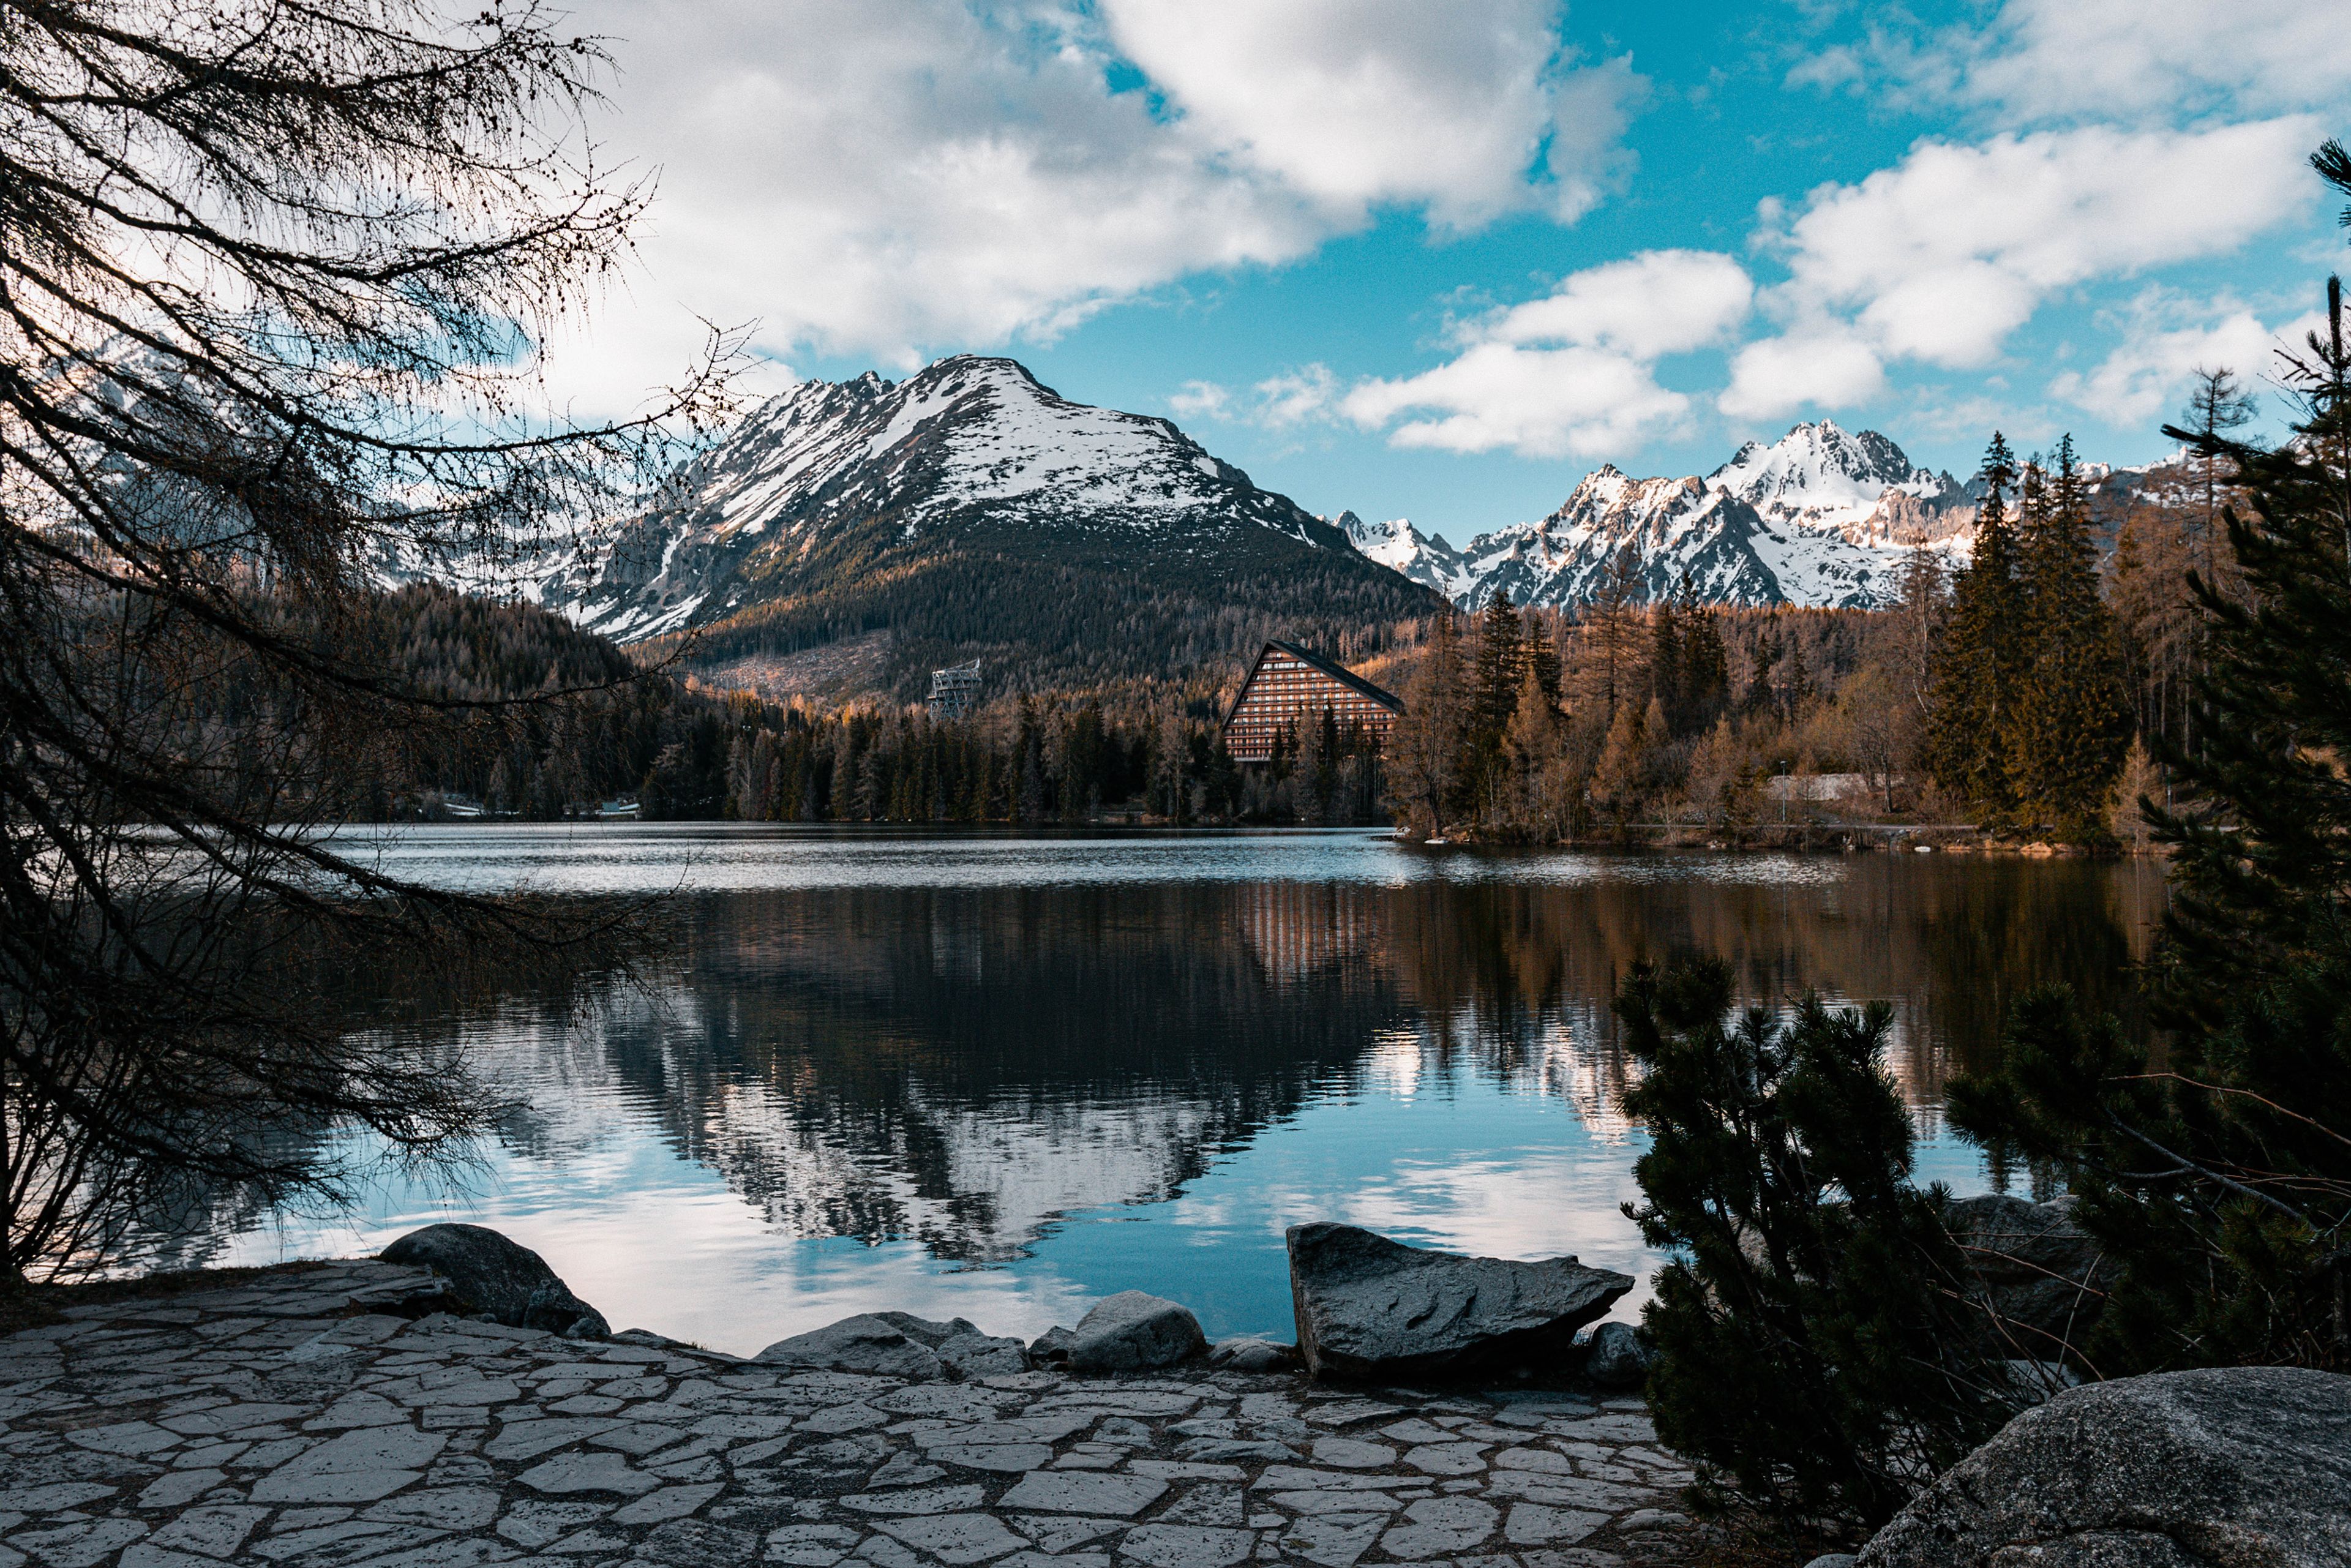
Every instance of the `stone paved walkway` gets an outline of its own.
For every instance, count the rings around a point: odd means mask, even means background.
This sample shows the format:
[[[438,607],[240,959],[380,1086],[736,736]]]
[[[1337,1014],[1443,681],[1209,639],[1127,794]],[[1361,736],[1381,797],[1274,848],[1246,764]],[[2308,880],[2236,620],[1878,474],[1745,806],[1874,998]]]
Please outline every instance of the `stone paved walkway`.
[[[638,1335],[590,1343],[427,1312],[438,1282],[417,1271],[366,1261],[272,1273],[232,1291],[73,1309],[70,1322],[0,1341],[0,1568],[458,1568],[536,1556],[585,1568],[614,1563],[812,1568],[1233,1568],[1254,1560],[1333,1567],[1449,1559],[1492,1568],[1601,1568],[1676,1555],[1698,1539],[1672,1501],[1687,1472],[1657,1448],[1637,1400],[1515,1393],[1479,1396],[1330,1389],[1292,1375],[1188,1374],[1090,1379],[1036,1371],[954,1384],[792,1371]]]

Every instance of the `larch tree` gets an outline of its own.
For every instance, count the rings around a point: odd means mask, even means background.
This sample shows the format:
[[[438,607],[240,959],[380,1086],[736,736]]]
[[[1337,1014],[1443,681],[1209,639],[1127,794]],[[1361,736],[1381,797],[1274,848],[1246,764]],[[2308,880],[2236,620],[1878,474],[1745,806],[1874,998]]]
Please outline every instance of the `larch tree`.
[[[1644,589],[1637,549],[1629,540],[1611,556],[1585,606],[1579,651],[1584,698],[1599,706],[1599,722],[1612,725],[1621,706],[1642,696],[1645,684],[1641,650],[1646,616],[1640,603]]]
[[[193,1194],[336,1198],[354,1177],[316,1130],[356,1124],[403,1155],[429,1158],[487,1126],[501,1109],[455,1061],[340,1029],[327,977],[356,961],[414,960],[451,976],[583,951],[557,906],[460,897],[399,880],[326,840],[400,747],[511,707],[421,691],[360,612],[381,561],[499,559],[614,506],[724,405],[716,357],[632,422],[582,429],[550,412],[536,347],[622,267],[647,193],[601,170],[582,129],[602,54],[531,0],[455,20],[422,0],[11,1],[0,9],[0,1103],[7,1200],[0,1279],[108,1262],[141,1214]]]
[[[1403,693],[1404,710],[1390,729],[1385,752],[1393,796],[1402,821],[1432,834],[1442,832],[1458,788],[1465,737],[1463,698],[1467,678],[1459,633],[1449,612],[1437,615],[1419,663]]]

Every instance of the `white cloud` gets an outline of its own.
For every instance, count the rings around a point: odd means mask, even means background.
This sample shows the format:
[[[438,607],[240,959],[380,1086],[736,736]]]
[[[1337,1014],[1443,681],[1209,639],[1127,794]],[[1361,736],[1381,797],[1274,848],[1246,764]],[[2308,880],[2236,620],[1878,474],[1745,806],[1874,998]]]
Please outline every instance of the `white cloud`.
[[[2323,324],[2315,313],[2276,328],[2265,325],[2251,308],[2226,298],[2200,307],[2161,290],[2148,290],[2134,302],[2121,341],[2092,371],[2062,373],[2051,384],[2051,393],[2117,425],[2145,425],[2179,414],[2195,371],[2225,367],[2234,371],[2241,381],[2253,386],[2275,370],[2278,347],[2299,347],[2305,333]],[[2166,328],[2160,323],[2184,321],[2188,324]]]
[[[1751,345],[1740,355],[1721,406],[1738,415],[1774,414],[1808,402],[1834,408],[1877,392],[1886,363],[1907,360],[1946,368],[1980,368],[2053,296],[2085,283],[2230,252],[2302,209],[2313,184],[2301,159],[2318,133],[2312,120],[2294,117],[2187,131],[2126,131],[2100,126],[1997,137],[1978,145],[1923,142],[1898,164],[1853,184],[1821,186],[1779,232],[1765,231],[1764,246],[1785,255],[1791,277],[1767,296],[1768,307],[1793,324],[1782,338]]]
[[[1955,98],[1991,105],[2022,120],[2155,118],[2167,120],[2216,110],[2242,116],[2335,105],[2351,89],[2351,30],[2339,8],[2298,0],[2008,0],[1991,26],[1954,29],[1935,38],[1915,67]]]
[[[1730,256],[1710,252],[1667,250],[1648,252],[1570,275],[1550,296],[1505,309],[1465,329],[1466,340],[1519,344],[1554,343],[1611,348],[1640,361],[1688,350],[1715,341],[1747,317],[1754,290],[1746,271]]]
[[[1746,345],[1732,360],[1730,382],[1717,401],[1723,413],[1734,418],[1773,419],[1808,405],[1841,407],[1863,402],[1884,392],[1884,365],[1876,350],[1856,335],[1834,325],[1815,325]]]
[[[1180,390],[1169,398],[1169,406],[1179,417],[1222,419],[1230,402],[1229,391],[1220,384],[1200,380],[1192,380],[1185,382]]]
[[[1259,399],[1253,416],[1254,421],[1274,430],[1330,418],[1338,400],[1338,382],[1327,365],[1317,362],[1259,382],[1254,388]]]
[[[660,190],[628,288],[601,302],[585,344],[558,345],[563,389],[609,407],[688,363],[704,319],[759,325],[754,346],[778,360],[809,349],[911,367],[935,350],[1053,336],[1105,306],[1198,272],[1298,259],[1384,205],[1424,206],[1438,223],[1461,226],[1519,209],[1572,215],[1594,201],[1637,82],[1622,65],[1575,68],[1560,57],[1553,0],[1495,0],[1465,13],[1384,0],[1171,9],[1155,0],[1114,0],[1101,10],[1048,0],[903,0],[884,7],[774,0],[584,0],[580,27],[609,37],[622,71],[602,131],[613,154],[661,171]],[[1150,78],[1150,90],[1117,90],[1123,50]]]
[[[1349,416],[1368,428],[1384,425],[1413,410],[1436,415],[1410,420],[1390,432],[1391,445],[1476,453],[1506,449],[1526,456],[1601,455],[1618,452],[1682,421],[1690,400],[1656,383],[1649,366],[1621,353],[1588,348],[1530,349],[1499,342],[1476,345],[1445,365],[1406,379],[1362,382],[1348,393],[1342,405]]]
[[[1498,310],[1465,324],[1455,334],[1464,350],[1446,364],[1412,377],[1360,382],[1341,402],[1343,413],[1364,428],[1380,428],[1419,411],[1388,436],[1393,445],[1476,452],[1507,449],[1530,457],[1614,453],[1684,421],[1690,399],[1657,383],[1655,361],[1715,342],[1746,319],[1753,287],[1737,261],[1717,253],[1677,250],[1648,252],[1569,276],[1548,297]]]
[[[1405,0],[1102,0],[1110,40],[1170,98],[1187,125],[1241,163],[1353,219],[1377,204],[1423,204],[1438,223],[1460,227],[1534,205],[1571,219],[1593,206],[1637,82],[1621,64],[1572,73],[1558,57],[1559,0],[1480,0],[1444,6]]]

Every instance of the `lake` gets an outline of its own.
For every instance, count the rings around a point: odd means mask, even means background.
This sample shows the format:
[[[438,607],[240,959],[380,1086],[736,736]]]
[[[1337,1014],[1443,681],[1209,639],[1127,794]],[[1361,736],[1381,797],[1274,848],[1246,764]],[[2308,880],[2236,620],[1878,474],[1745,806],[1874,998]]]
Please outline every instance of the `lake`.
[[[1622,1211],[1645,1136],[1618,1109],[1626,1070],[1607,1000],[1635,961],[1694,947],[1729,958],[1750,999],[1778,1006],[1806,990],[1895,1005],[1893,1068],[1918,1123],[1920,1176],[1978,1191],[1994,1183],[1980,1154],[1943,1132],[1937,1107],[1948,1075],[1994,1052],[2007,999],[2030,984],[2059,978],[2120,1011],[2165,898],[2158,865],[1942,855],[1499,854],[1417,851],[1367,831],[1035,835],[830,831],[713,824],[404,828],[345,841],[397,873],[472,890],[523,885],[587,899],[671,893],[681,934],[650,987],[607,992],[588,1010],[524,990],[435,1025],[463,1040],[518,1112],[471,1167],[423,1179],[384,1176],[350,1212],[217,1217],[171,1249],[176,1262],[247,1263],[363,1251],[437,1218],[480,1221],[531,1245],[609,1318],[741,1354],[857,1311],[900,1309],[1029,1336],[1118,1289],[1141,1288],[1192,1305],[1211,1334],[1291,1332],[1282,1228],[1318,1218],[1359,1223],[1410,1241],[1522,1259],[1567,1254],[1646,1277],[1656,1262]]]

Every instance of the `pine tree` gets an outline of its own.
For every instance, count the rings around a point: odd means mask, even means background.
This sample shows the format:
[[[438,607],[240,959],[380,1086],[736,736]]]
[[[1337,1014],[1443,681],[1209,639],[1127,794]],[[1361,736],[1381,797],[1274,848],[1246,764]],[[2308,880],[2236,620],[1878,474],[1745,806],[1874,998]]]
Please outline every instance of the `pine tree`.
[[[1686,733],[1708,727],[1721,710],[1729,696],[1729,658],[1712,610],[1698,601],[1695,586],[1686,571],[1681,585],[1677,616],[1680,623],[1680,685],[1682,707],[1676,718],[1676,733]]]
[[[2102,831],[2114,780],[2129,737],[2129,713],[2120,641],[2113,616],[2100,598],[2087,492],[2069,434],[2057,448],[2054,476],[2044,482],[2037,464],[2027,468],[2017,576],[2022,619],[2012,699],[2007,707],[2002,747],[2013,810],[2024,819],[2074,837]]]
[[[1781,658],[1782,647],[1776,623],[1757,641],[1750,682],[1741,701],[1742,711],[1750,715],[1763,714],[1773,706],[1773,672]]]
[[[1458,766],[1460,803],[1466,814],[1477,815],[1489,806],[1506,774],[1505,734],[1516,707],[1525,664],[1521,621],[1507,592],[1498,591],[1489,598],[1481,615],[1470,680],[1470,706],[1463,736],[1464,754]]]
[[[1652,698],[1661,705],[1670,727],[1677,731],[1685,711],[1686,693],[1683,629],[1676,603],[1670,599],[1662,601],[1653,612],[1650,669]]]
[[[2016,575],[2016,543],[2006,508],[2006,495],[2019,475],[2014,456],[2001,434],[1994,433],[1980,471],[1987,491],[1978,514],[1971,560],[1958,575],[1936,664],[1928,736],[1929,768],[1944,789],[1977,806],[1997,821],[2012,815],[2014,802],[2004,743],[2015,678],[2015,639],[2021,607]]]
[[[1732,1015],[1731,968],[1719,959],[1698,959],[1660,971],[1637,965],[1615,999],[1625,1047],[1643,1071],[1623,1100],[1654,1140],[1634,1166],[1644,1201],[1625,1210],[1667,1259],[1643,1319],[1661,1354],[1646,1391],[1661,1439],[1698,1467],[1700,1496],[1783,1514],[1830,1515],[1873,1528],[1998,1427],[2011,1412],[1986,1394],[2000,1379],[1964,1300],[1965,1264],[1938,1214],[1943,1192],[1915,1186],[1912,1123],[1883,1061],[1894,1018],[1887,1004],[1836,1011],[1807,995],[1784,1024],[1761,1007]]]
[[[1543,619],[1534,618],[1527,644],[1527,664],[1547,704],[1556,708],[1562,697],[1562,662],[1559,650]]]
[[[2170,427],[2172,438],[2199,441],[2237,469],[2246,501],[2222,514],[2246,589],[2241,598],[2196,580],[2211,628],[2210,664],[2195,681],[2198,746],[2163,748],[2190,805],[2173,813],[2147,801],[2157,837],[2173,852],[2173,894],[2153,972],[2157,1021],[2165,1028],[2164,1059],[2152,1063],[2111,1019],[2086,1023],[2064,992],[2036,992],[2019,1005],[2001,1071],[1953,1085],[1953,1123],[1973,1139],[2050,1165],[2077,1197],[2076,1218],[2101,1243],[2117,1274],[2085,1354],[2108,1376],[2180,1366],[2283,1363],[2351,1371],[2351,376],[2339,282],[2329,278],[2326,325],[2289,364],[2305,404],[2294,441],[2273,453]],[[2351,194],[2351,155],[2331,141],[2314,161],[2328,181]]]

